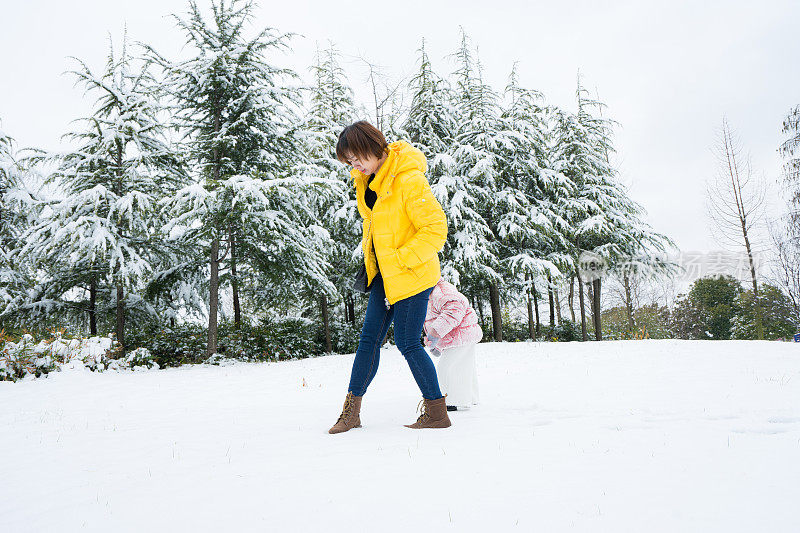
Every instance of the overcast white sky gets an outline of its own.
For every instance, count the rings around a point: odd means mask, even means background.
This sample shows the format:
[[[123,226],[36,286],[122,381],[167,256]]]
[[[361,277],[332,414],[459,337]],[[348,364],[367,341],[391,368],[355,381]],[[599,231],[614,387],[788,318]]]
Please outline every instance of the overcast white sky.
[[[704,181],[716,172],[712,149],[724,114],[752,155],[754,165],[777,196],[782,162],[776,150],[782,139],[781,122],[791,107],[800,104],[800,38],[800,1],[723,2],[653,1],[436,1],[373,2],[316,0],[260,1],[256,24],[304,35],[294,40],[294,52],[287,60],[305,77],[316,43],[332,40],[351,60],[345,64],[357,95],[366,97],[363,70],[355,57],[362,55],[399,77],[415,70],[418,46],[424,36],[435,68],[444,75],[454,69],[445,56],[457,48],[461,25],[479,48],[488,81],[498,90],[504,87],[513,62],[518,59],[521,82],[543,92],[548,102],[573,110],[576,75],[580,69],[584,85],[608,105],[608,115],[621,123],[616,139],[618,168],[634,199],[644,205],[653,228],[672,237],[683,251],[719,249],[711,238],[704,206]],[[3,130],[17,140],[18,147],[59,148],[59,136],[68,130],[70,121],[88,112],[91,104],[62,72],[73,66],[66,56],[77,56],[99,71],[106,56],[108,34],[118,41],[127,22],[130,39],[148,42],[168,57],[178,56],[184,38],[167,15],[186,11],[186,0],[90,1],[2,0],[3,30],[0,34],[0,119]]]

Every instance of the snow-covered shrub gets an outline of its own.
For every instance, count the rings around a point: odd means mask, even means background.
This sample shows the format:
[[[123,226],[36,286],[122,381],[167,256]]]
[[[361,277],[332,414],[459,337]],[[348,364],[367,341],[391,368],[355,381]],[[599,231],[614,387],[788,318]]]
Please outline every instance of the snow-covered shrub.
[[[791,299],[781,291],[779,287],[768,284],[762,284],[759,289],[759,305],[764,339],[771,340],[782,338],[791,338],[797,330]],[[731,318],[731,325],[732,339],[758,339],[758,312],[756,307],[752,289],[739,293],[734,300],[734,306],[738,312]]]
[[[316,342],[318,325],[314,321],[299,317],[281,317],[271,319],[257,326],[241,326],[237,329],[232,322],[226,322],[220,326],[219,351],[229,358],[252,361],[275,361],[310,357],[321,355],[324,351],[324,345]]]
[[[511,313],[510,309],[504,308],[501,313],[502,334],[504,342],[525,342],[531,340],[527,316]],[[547,341],[572,341],[578,339],[578,335],[574,334],[575,326],[567,319],[562,319],[562,323],[552,328],[542,323],[540,330],[540,334],[536,339]],[[483,332],[483,338],[481,342],[493,342],[494,338],[492,318],[490,314],[482,321],[478,320]]]
[[[360,321],[355,325],[347,321],[343,321],[338,317],[330,320],[329,324],[332,350],[334,353],[345,354],[353,353],[357,350],[361,326]],[[317,332],[316,341],[324,350],[325,344],[324,328],[322,324],[317,324]]]
[[[157,367],[148,351],[143,348],[133,351],[124,357],[120,357],[121,350],[113,337],[102,337],[98,336],[86,338],[81,337],[71,338],[66,336],[63,331],[53,331],[51,337],[36,340],[30,333],[25,333],[16,341],[6,337],[1,337],[2,349],[0,353],[0,380],[13,381],[31,376],[39,377],[55,371],[70,369],[85,369],[93,371],[102,371],[107,369],[120,370],[138,367]]]
[[[116,342],[110,337],[70,338],[64,338],[62,332],[57,332],[55,338],[50,341],[42,340],[40,344],[47,343],[48,351],[59,363],[68,363],[72,361],[80,361],[84,367],[94,371],[101,371],[106,369],[108,361],[113,357],[113,350]]]
[[[508,308],[504,308],[501,313],[503,341],[508,342],[526,341],[530,339],[530,335],[527,318],[517,317],[513,315]],[[489,329],[484,330],[483,341],[489,341],[494,339],[491,329],[491,320],[488,321]]]
[[[126,335],[131,346],[146,348],[150,352],[153,362],[162,367],[174,367],[189,363],[198,363],[204,361],[207,342],[207,330],[203,325],[188,323],[182,323],[173,327],[165,326],[158,328],[149,328],[139,330]]]
[[[5,340],[0,357],[0,380],[6,380],[15,381],[28,375],[39,376],[47,373],[55,367],[52,356],[42,352],[31,334],[27,333],[22,335],[17,343],[10,340]]]
[[[157,369],[161,368],[155,360],[155,356],[146,348],[140,347],[131,351],[125,356],[118,360],[114,360],[114,362],[119,362],[124,364],[124,366],[135,370],[153,368]]]
[[[279,317],[255,326],[244,324],[237,327],[231,322],[221,322],[218,332],[218,353],[211,358],[206,358],[207,330],[202,324],[181,324],[174,327],[144,328],[126,334],[130,350],[125,355],[114,337],[69,338],[61,331],[51,332],[48,338],[37,339],[27,332],[17,339],[0,335],[0,380],[15,380],[30,376],[38,377],[53,371],[84,368],[92,371],[155,369],[193,363],[219,364],[234,360],[251,362],[288,360],[318,356],[324,353],[324,337],[319,323],[302,317]],[[353,353],[357,347],[359,332],[352,324],[331,321],[331,331],[334,351],[338,353]]]
[[[570,342],[580,340],[581,336],[581,332],[579,324],[568,319],[562,319],[559,324],[555,325],[552,329],[548,327],[545,331],[546,340],[562,342]]]
[[[312,357],[324,353],[324,338],[320,341],[319,326],[315,321],[299,317],[274,318],[255,326],[244,323],[237,327],[230,321],[220,322],[218,329],[218,355],[210,359],[206,355],[208,334],[205,325],[183,323],[171,327],[135,332],[128,335],[129,345],[147,348],[151,355],[151,361],[161,367],[171,367],[194,363],[218,363],[224,360],[237,360],[250,362],[263,361],[274,361]]]
[[[729,275],[712,275],[695,280],[686,294],[680,294],[674,305],[670,319],[670,326],[675,338],[692,339],[731,339],[731,322],[733,318],[739,311],[737,296],[744,290],[740,282],[735,278]]]
[[[634,326],[631,330],[627,308],[623,306],[617,306],[602,310],[601,316],[602,328],[602,335],[604,340],[657,339],[673,338],[670,328],[670,309],[666,306],[654,304],[647,304],[633,309],[633,316]],[[591,317],[587,316],[587,327],[591,327]]]

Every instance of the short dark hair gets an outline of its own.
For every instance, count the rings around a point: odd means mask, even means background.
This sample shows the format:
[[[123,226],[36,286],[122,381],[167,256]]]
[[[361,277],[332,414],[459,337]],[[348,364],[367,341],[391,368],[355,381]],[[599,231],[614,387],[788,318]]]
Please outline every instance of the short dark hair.
[[[338,160],[344,163],[348,164],[347,157],[350,155],[362,158],[366,156],[374,156],[380,159],[387,150],[388,144],[382,132],[366,121],[358,121],[348,126],[340,133],[336,148],[336,155]]]

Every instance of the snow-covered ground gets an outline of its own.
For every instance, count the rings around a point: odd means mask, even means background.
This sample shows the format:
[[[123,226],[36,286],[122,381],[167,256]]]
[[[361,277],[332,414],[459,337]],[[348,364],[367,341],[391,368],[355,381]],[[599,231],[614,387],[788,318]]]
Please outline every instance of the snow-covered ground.
[[[445,430],[411,430],[402,426],[415,420],[419,393],[402,356],[393,348],[383,350],[380,370],[362,404],[362,428],[338,435],[326,434],[341,410],[353,355],[267,364],[241,364],[133,372],[65,371],[34,381],[0,384],[0,531],[281,531],[554,531],[621,532],[800,531],[800,344],[750,341],[647,341],[590,343],[507,343],[478,345],[478,365],[482,404],[468,412],[451,413],[452,427]]]

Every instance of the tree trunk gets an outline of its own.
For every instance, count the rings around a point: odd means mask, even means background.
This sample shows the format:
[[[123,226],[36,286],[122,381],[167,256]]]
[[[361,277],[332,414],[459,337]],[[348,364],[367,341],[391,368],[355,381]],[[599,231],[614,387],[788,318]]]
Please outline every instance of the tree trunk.
[[[96,275],[93,274],[90,283],[89,316],[89,324],[90,336],[97,336],[97,319],[96,308],[97,286]]]
[[[588,306],[590,315],[589,318],[590,322],[594,325],[595,321],[594,316],[594,308],[593,285],[593,281],[587,282],[588,300]]]
[[[208,341],[206,353],[207,358],[211,356],[217,352],[218,328],[219,284],[219,237],[215,233],[211,246],[210,257],[209,310]],[[219,149],[216,145],[212,148],[214,188],[221,176],[221,163]],[[221,129],[221,111],[216,107],[213,112],[213,129],[216,135]]]
[[[531,288],[526,289],[526,299],[528,319],[529,333],[531,339],[536,341],[536,329],[533,314],[533,309],[531,293]],[[526,282],[530,280],[530,274],[526,273],[525,278]]]
[[[575,276],[576,275],[572,274],[570,280],[568,303],[570,312],[571,320],[573,324],[575,323],[574,300],[574,294]]]
[[[623,282],[625,293],[625,299],[626,309],[628,321],[628,327],[631,337],[632,337],[636,329],[634,318],[632,298],[631,295],[630,281],[627,271],[623,275]]]
[[[239,289],[236,266],[237,268],[236,243],[235,233],[232,227],[229,230],[229,239],[231,258],[231,281],[233,296],[234,318],[234,326],[238,329],[241,325],[241,313],[239,295]]]
[[[121,282],[118,281],[116,287],[116,336],[119,343],[125,353],[124,324],[125,317],[124,300],[124,290]]]
[[[553,294],[552,281],[551,275],[549,273],[547,274],[548,288],[549,316],[549,320],[551,329],[555,326],[555,311]]]
[[[588,341],[587,323],[585,311],[584,290],[584,285],[582,281],[578,275],[578,285],[580,312],[581,321],[582,341]]]
[[[332,353],[332,347],[331,340],[329,323],[328,306],[327,296],[323,294],[320,298],[320,302],[324,331],[325,334],[326,350],[327,353]]]
[[[748,256],[753,290],[754,302],[754,307],[756,323],[756,333],[759,340],[764,340],[763,319],[763,313],[759,298],[759,293],[756,275],[753,255],[747,230],[743,221],[742,223],[742,230],[743,230],[746,252]]]
[[[561,308],[559,296],[559,290],[557,286],[554,286],[553,291],[555,310],[556,310],[557,324],[561,324],[562,321]]]
[[[601,327],[601,304],[600,300],[601,294],[601,279],[599,277],[593,281],[594,288],[593,293],[594,310],[593,314],[594,318],[595,336],[598,341],[602,340]]]
[[[490,285],[490,300],[492,315],[493,330],[495,341],[502,342],[502,326],[498,284],[494,281]]]
[[[219,279],[218,275],[219,263],[218,257],[219,251],[219,238],[214,238],[212,242],[210,256],[210,280],[208,338],[206,354],[207,358],[217,352],[217,346],[218,326],[217,322],[218,306],[218,299]]]
[[[355,301],[354,294],[350,293],[347,306],[348,306],[349,314],[350,317],[349,320],[355,327],[356,323],[355,311],[354,307]]]
[[[534,307],[536,322],[536,334],[537,336],[541,335],[541,325],[539,309],[538,302],[538,293],[536,289],[535,282],[534,278],[532,286],[534,303]]]
[[[172,308],[172,304],[174,300],[171,293],[167,293],[167,299],[169,303],[171,308]],[[170,323],[172,328],[174,328],[176,323],[174,315],[170,318]]]
[[[117,295],[116,310],[116,337],[125,354],[124,323],[125,319],[124,298],[124,289],[122,280],[116,280],[116,291]],[[118,140],[116,144],[117,179],[116,192],[118,196],[122,196],[122,166],[123,148],[122,143]]]

